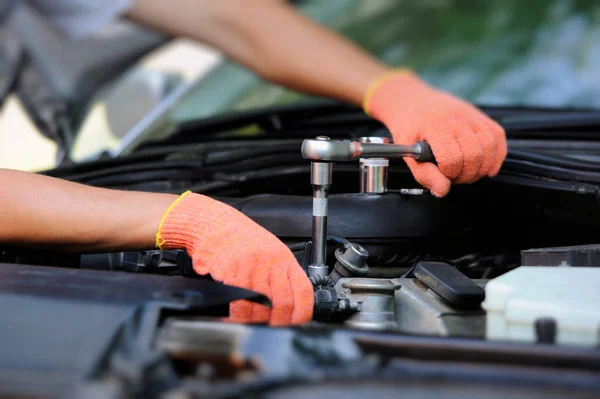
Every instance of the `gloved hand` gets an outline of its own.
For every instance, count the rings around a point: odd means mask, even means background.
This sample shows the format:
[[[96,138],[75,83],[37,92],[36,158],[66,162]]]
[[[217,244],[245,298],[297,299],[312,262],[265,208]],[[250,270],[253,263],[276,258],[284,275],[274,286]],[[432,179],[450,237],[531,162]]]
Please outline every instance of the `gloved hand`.
[[[390,131],[396,144],[412,144],[420,139],[429,142],[437,162],[437,166],[431,163],[419,163],[412,159],[405,160],[413,175],[420,184],[430,189],[435,196],[442,197],[449,192],[451,183],[471,183],[487,175],[493,177],[498,173],[507,153],[507,144],[503,128],[474,106],[458,98],[430,86],[409,70],[391,70],[375,81],[366,92],[363,106],[366,113],[382,122]]]
[[[186,192],[170,206],[161,222],[157,233],[156,242],[157,247],[163,249],[186,249],[193,261],[194,270],[201,275],[209,274],[216,280],[226,284],[252,290],[266,295],[272,301],[273,309],[246,301],[236,301],[230,305],[230,320],[237,322],[264,322],[269,321],[271,325],[284,325],[305,323],[312,318],[314,298],[313,289],[311,283],[291,252],[279,239],[237,210],[223,203],[202,195]]]

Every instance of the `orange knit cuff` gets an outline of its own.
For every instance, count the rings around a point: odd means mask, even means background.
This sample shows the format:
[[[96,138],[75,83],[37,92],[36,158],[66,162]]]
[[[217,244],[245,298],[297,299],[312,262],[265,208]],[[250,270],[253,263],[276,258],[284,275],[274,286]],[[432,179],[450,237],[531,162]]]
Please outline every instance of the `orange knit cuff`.
[[[363,100],[363,110],[367,115],[372,116],[370,108],[370,101],[373,95],[376,91],[382,84],[391,79],[401,74],[414,75],[414,73],[408,68],[394,68],[387,71],[382,74],[371,83],[365,93]]]
[[[166,244],[166,240],[163,236],[163,232],[162,232],[164,224],[168,216],[175,207],[181,200],[191,193],[191,191],[186,191],[168,207],[161,219],[155,238],[155,246],[161,250],[163,250],[163,246]]]

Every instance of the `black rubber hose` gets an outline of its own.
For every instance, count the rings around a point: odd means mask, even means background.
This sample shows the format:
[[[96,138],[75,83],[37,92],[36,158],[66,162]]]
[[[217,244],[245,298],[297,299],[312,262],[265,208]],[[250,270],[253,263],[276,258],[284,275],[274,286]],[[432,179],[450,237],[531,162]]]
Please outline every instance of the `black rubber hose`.
[[[277,165],[281,166],[292,163],[298,163],[291,155],[280,154],[251,159],[241,162],[219,167],[205,167],[202,161],[176,161],[152,162],[135,165],[129,165],[78,174],[65,177],[69,180],[90,184],[117,185],[156,180],[172,179],[177,180],[194,179],[198,180],[216,173],[229,171],[251,170],[245,174],[252,175],[258,172],[259,178],[262,173],[261,168]],[[243,181],[246,177],[242,174],[226,174],[221,174],[227,181]],[[266,169],[275,171],[281,167]],[[265,177],[270,177],[270,172],[266,172]],[[283,173],[273,173],[274,177]],[[193,189],[201,189],[204,185],[198,187]],[[284,172],[290,168],[282,168]],[[305,167],[310,168],[310,164]],[[133,177],[136,173],[138,177]]]
[[[224,165],[218,167],[218,171],[222,172],[235,171],[243,171],[254,170],[271,166],[277,166],[288,165],[294,163],[303,162],[300,151],[299,150],[293,153],[282,153],[262,156],[254,158],[246,159]],[[307,161],[303,163],[310,165]],[[217,167],[212,169],[216,171]]]
[[[597,196],[600,188],[596,185],[592,185],[588,183],[557,181],[545,180],[538,177],[507,171],[503,171],[493,179],[495,182],[519,186],[547,190],[569,192],[575,192],[581,195],[592,195]]]
[[[87,180],[81,182],[89,185],[100,186],[109,186],[113,187],[118,186],[125,186],[134,184],[145,183],[171,181],[171,182],[182,181],[196,181],[204,179],[201,171],[174,169],[166,169],[168,170],[156,171],[144,171],[127,173],[111,176],[100,177]]]
[[[167,169],[173,169],[177,168],[184,169],[201,169],[203,165],[202,162],[190,160],[183,161],[157,161],[141,163],[131,165],[127,165],[104,169],[67,176],[68,180],[81,181],[90,180],[96,178],[115,176],[136,172],[163,171]]]
[[[528,151],[510,149],[508,153],[507,159],[522,160],[542,164],[545,166],[553,166],[568,169],[578,169],[586,171],[596,171],[600,172],[600,164],[595,162],[581,160],[560,156]]]
[[[220,151],[208,152],[205,157],[205,162],[207,166],[213,166],[253,159],[263,156],[267,156],[275,154],[279,155],[283,153],[298,154],[299,143],[289,143],[283,144],[283,143],[276,146],[266,146],[266,148],[248,148],[226,151]]]
[[[288,244],[288,249],[293,252],[301,251],[302,250],[306,249],[307,245],[307,242],[300,242],[302,243],[297,243],[289,245]]]
[[[524,115],[522,116],[511,116],[501,118],[501,124],[506,131],[525,130],[540,130],[545,129],[549,130],[600,127],[600,112],[568,112],[560,113],[553,114],[545,113]]]
[[[575,170],[568,169],[551,166],[547,166],[527,161],[522,161],[510,159],[506,159],[502,167],[502,170],[519,171],[531,175],[540,176],[538,177],[560,180],[571,180],[581,182],[600,183],[600,173]]]

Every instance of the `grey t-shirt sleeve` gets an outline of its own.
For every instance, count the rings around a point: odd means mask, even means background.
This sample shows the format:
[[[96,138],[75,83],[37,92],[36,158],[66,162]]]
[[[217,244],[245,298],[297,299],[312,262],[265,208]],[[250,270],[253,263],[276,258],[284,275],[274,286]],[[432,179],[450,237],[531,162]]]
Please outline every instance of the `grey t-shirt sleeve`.
[[[129,9],[132,5],[133,0],[26,0],[26,3],[46,17],[56,28],[70,38],[77,39],[86,37],[94,33],[113,20],[118,18]]]

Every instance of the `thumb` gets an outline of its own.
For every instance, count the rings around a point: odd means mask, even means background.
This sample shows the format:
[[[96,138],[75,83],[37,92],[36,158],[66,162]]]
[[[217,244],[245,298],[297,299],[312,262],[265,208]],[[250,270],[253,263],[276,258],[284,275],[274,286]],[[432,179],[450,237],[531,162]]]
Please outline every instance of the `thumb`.
[[[449,193],[451,185],[450,180],[444,176],[436,165],[432,163],[420,163],[413,159],[405,159],[405,160],[415,179],[423,186],[429,189],[434,196],[439,197],[444,197]]]

